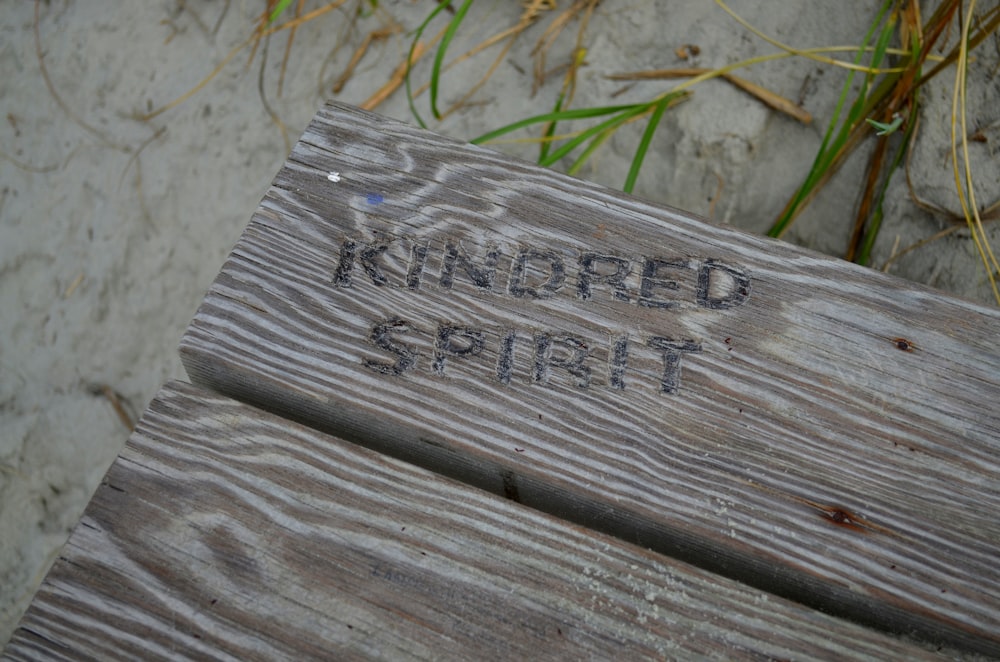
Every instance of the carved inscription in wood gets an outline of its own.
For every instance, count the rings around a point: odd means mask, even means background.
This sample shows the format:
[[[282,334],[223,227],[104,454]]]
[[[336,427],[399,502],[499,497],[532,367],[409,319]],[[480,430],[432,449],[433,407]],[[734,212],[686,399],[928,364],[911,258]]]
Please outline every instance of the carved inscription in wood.
[[[745,304],[751,293],[751,278],[745,269],[709,258],[702,259],[672,256],[628,256],[547,246],[512,246],[487,239],[472,247],[450,237],[397,237],[381,233],[372,237],[343,238],[332,278],[335,286],[347,290],[369,290],[368,296],[378,296],[378,288],[394,288],[417,300],[429,290],[434,297],[447,300],[457,281],[464,281],[471,293],[484,299],[506,299],[509,305],[522,304],[529,316],[531,301],[562,298],[561,305],[579,308],[578,315],[587,317],[587,309],[602,297],[608,303],[624,303],[662,312],[662,328],[677,327],[669,321],[687,309],[724,310]],[[655,321],[631,333],[625,323],[604,328],[605,343],[544,325],[558,324],[558,318],[529,320],[530,328],[510,327],[510,317],[502,314],[478,327],[450,320],[404,319],[396,315],[372,321],[368,339],[385,358],[360,357],[360,361],[375,373],[398,378],[421,368],[444,378],[455,361],[478,362],[483,377],[509,387],[517,372],[524,384],[547,384],[556,371],[581,390],[596,387],[624,390],[632,379],[628,367],[638,354],[661,362],[661,370],[654,386],[663,394],[678,394],[683,356],[703,352],[700,339],[658,335],[654,313],[645,317]],[[420,335],[431,339],[431,351],[423,355],[413,342]],[[626,306],[618,306],[625,321],[631,317]],[[456,310],[465,304],[462,296],[454,297]]]

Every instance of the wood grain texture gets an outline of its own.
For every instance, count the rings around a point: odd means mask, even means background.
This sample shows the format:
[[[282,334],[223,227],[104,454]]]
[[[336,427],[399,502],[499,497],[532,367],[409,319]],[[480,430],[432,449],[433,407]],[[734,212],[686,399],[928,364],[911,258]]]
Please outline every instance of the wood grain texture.
[[[857,266],[723,227],[342,105],[321,110],[275,181],[182,340],[181,355],[194,382],[557,515],[818,608],[884,629],[1000,655],[1000,362],[998,313]]]
[[[5,659],[267,659],[635,659],[688,657],[726,659],[892,658],[909,660],[936,657],[927,649],[839,620],[562,521],[185,384],[175,383],[163,389],[103,482],[5,652]]]

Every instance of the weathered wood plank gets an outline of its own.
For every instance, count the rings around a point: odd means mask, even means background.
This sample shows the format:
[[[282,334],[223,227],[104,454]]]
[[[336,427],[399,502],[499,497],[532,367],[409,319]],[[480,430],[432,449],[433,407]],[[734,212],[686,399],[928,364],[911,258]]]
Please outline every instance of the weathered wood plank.
[[[182,357],[193,381],[553,513],[816,607],[887,629],[1000,654],[1000,360],[997,312],[859,267],[697,219],[344,106],[323,109],[285,165],[181,342]]]
[[[346,656],[451,659],[592,659],[672,657],[801,659],[839,657],[925,659],[934,656],[924,648],[836,619],[562,521],[196,388],[175,382],[160,393],[98,491],[4,654],[8,659],[342,659]]]

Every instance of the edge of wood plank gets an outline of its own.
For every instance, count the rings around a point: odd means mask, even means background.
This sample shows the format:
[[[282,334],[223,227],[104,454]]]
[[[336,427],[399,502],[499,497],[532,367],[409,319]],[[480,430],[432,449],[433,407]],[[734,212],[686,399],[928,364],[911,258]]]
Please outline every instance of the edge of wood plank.
[[[929,659],[951,654],[860,627],[496,497],[191,386],[174,381],[160,391],[101,486],[4,652],[5,659],[214,657],[221,658],[328,657],[332,653],[461,659],[477,649],[483,655],[507,658],[538,654],[676,656],[725,659],[842,658]]]

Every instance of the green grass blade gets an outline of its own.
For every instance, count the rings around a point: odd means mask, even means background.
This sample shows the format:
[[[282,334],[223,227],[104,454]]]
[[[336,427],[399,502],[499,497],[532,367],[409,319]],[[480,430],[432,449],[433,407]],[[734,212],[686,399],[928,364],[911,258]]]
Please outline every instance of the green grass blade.
[[[279,0],[274,9],[269,16],[268,21],[269,24],[274,23],[277,19],[288,7],[291,4],[292,0]]]
[[[832,143],[827,143],[825,147],[818,155],[818,167],[815,173],[810,172],[810,176],[807,180],[807,193],[813,188],[824,172],[830,168],[849,138],[854,127],[864,121],[870,111],[869,105],[872,99],[869,94],[874,74],[866,74],[856,99],[851,105],[843,122]],[[878,67],[885,55],[885,50],[895,29],[895,23],[890,21],[881,32],[873,53],[869,66]],[[850,77],[845,86],[845,92],[851,82]]]
[[[805,179],[791,199],[782,214],[767,232],[768,236],[781,237],[797,216],[805,202],[830,168],[850,137],[851,128],[858,122],[863,122],[866,99],[871,77],[866,75],[866,80],[856,100],[851,105],[843,122],[840,120],[851,91],[855,73],[852,69],[848,75],[819,149],[812,165]],[[883,20],[893,4],[893,0],[885,0],[866,34],[853,62],[859,64]],[[871,60],[873,64],[881,62],[892,33],[889,24],[879,34],[876,48]]]
[[[614,133],[618,126],[616,125],[606,129],[594,137],[578,158],[571,165],[567,170],[567,174],[571,175],[575,175],[586,162],[592,153],[597,149]]]
[[[823,154],[827,153],[830,143],[850,93],[856,71],[852,69],[848,74],[830,122],[817,155],[817,162],[821,159]],[[852,64],[860,64],[868,45],[874,36],[876,28],[881,22],[886,12],[891,4],[891,0],[886,0],[865,36],[864,40],[854,59]]]
[[[651,102],[634,105],[608,120],[585,130],[561,146],[547,157],[540,165],[548,167],[554,164],[574,150],[578,146],[589,139],[609,129],[618,127],[629,120],[648,111],[656,103]]]
[[[867,266],[870,260],[872,250],[879,233],[884,216],[883,209],[883,202],[894,174],[903,163],[913,135],[917,119],[917,99],[914,98],[911,111],[906,121],[907,127],[903,135],[903,139],[896,152],[878,192],[876,204],[870,221],[867,226],[855,260],[856,263]]]
[[[435,55],[430,81],[430,102],[432,114],[436,119],[441,120],[441,115],[437,107],[437,103],[440,75],[446,52],[454,36],[472,4],[473,0],[466,0],[456,12],[448,26]]]
[[[633,189],[649,146],[658,125],[665,111],[672,100],[671,95],[667,95],[657,103],[653,112],[647,123],[645,130],[638,146],[623,187],[623,191],[631,194]]]
[[[553,124],[558,121],[584,119],[610,115],[614,116],[594,126],[582,131],[554,151],[549,151],[539,164],[548,168],[554,164],[585,142],[591,141],[580,157],[571,166],[568,171],[571,175],[576,172],[599,145],[603,143],[611,134],[623,124],[644,113],[654,110],[657,124],[664,110],[679,99],[686,98],[691,92],[682,91],[670,93],[660,98],[647,102],[617,106],[585,108],[558,111],[528,118],[500,128],[473,140],[473,144],[482,144],[512,131],[535,124],[546,122]],[[647,127],[648,136],[644,135],[637,156],[633,161],[633,168],[638,172],[655,128],[655,122],[652,129]]]
[[[554,134],[557,124],[556,120],[548,123],[543,134],[543,140],[540,146],[540,149],[538,162],[540,163],[545,160],[551,147],[551,139]],[[561,112],[565,94],[561,92],[557,100],[552,112],[556,113]]]
[[[411,65],[416,47],[424,31],[431,21],[442,11],[450,5],[450,0],[442,0],[438,5],[417,28],[407,56],[407,67],[405,77],[405,86],[408,104],[411,112],[420,127],[426,129],[427,127],[416,107],[412,92],[411,81],[410,77],[411,71]]]
[[[566,110],[529,117],[499,128],[482,135],[469,142],[473,144],[481,144],[489,142],[505,134],[540,123],[592,118],[620,112],[634,108],[636,104],[627,105],[586,108]]]

